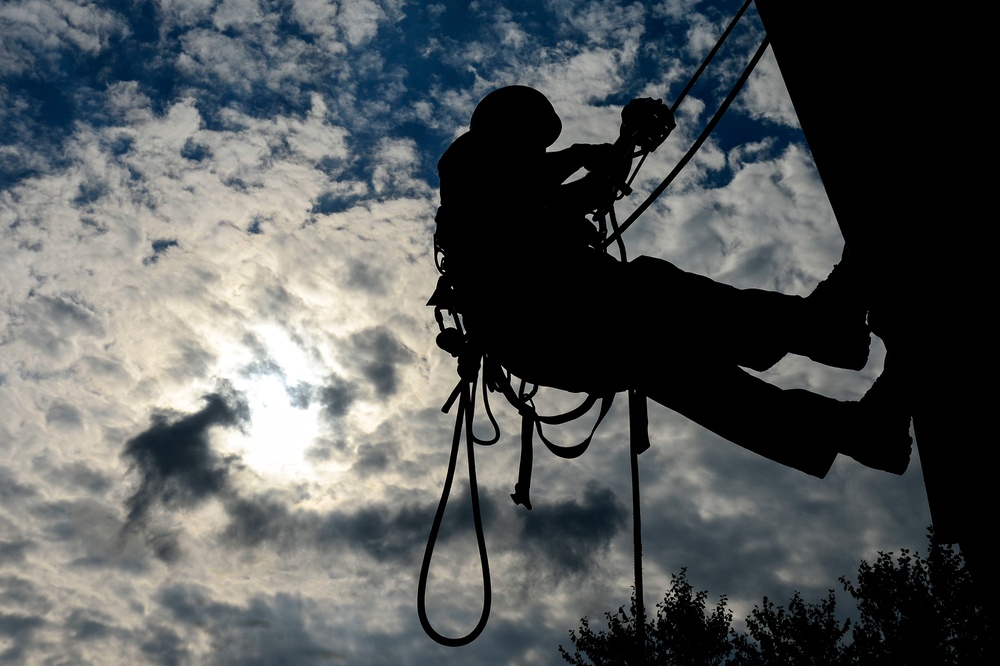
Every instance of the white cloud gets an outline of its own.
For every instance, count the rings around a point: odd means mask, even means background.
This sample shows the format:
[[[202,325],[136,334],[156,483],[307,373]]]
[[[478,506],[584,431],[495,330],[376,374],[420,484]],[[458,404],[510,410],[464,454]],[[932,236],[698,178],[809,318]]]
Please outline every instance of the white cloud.
[[[184,51],[178,56],[177,67],[182,75],[201,78],[234,88],[237,93],[248,96],[251,92],[253,84],[264,76],[265,72],[251,46],[242,40],[229,37],[214,31],[200,30],[191,30],[185,34],[182,40]]]
[[[628,601],[630,541],[607,527],[594,542],[575,536],[567,550],[532,532],[548,518],[614,517],[612,498],[628,498],[625,404],[615,407],[587,455],[569,464],[538,450],[535,472],[536,514],[525,514],[507,501],[517,471],[519,416],[493,396],[504,437],[496,447],[477,451],[494,571],[494,616],[484,637],[463,651],[440,651],[417,630],[412,606],[418,557],[442,477],[454,422],[438,410],[457,380],[454,360],[433,345],[437,327],[425,303],[435,281],[430,234],[437,202],[433,165],[448,140],[466,125],[476,102],[496,84],[530,83],[549,93],[565,122],[564,142],[613,140],[620,109],[603,101],[634,86],[652,97],[691,70],[681,50],[702,51],[719,26],[693,14],[707,3],[667,2],[655,10],[609,2],[537,4],[517,14],[489,1],[468,6],[474,19],[458,26],[451,8],[368,2],[297,1],[282,19],[274,3],[252,0],[163,3],[144,60],[98,71],[91,57],[129,38],[125,18],[95,4],[18,2],[0,8],[9,75],[59,73],[61,59],[80,56],[64,98],[80,104],[55,132],[30,89],[4,88],[10,130],[6,151],[37,171],[14,170],[0,201],[0,442],[4,454],[0,543],[19,574],[0,576],[0,610],[23,614],[30,626],[13,642],[44,657],[82,664],[113,652],[128,661],[275,658],[307,644],[324,656],[359,663],[550,663],[568,628]],[[680,566],[690,565],[693,580],[746,606],[787,586],[825,587],[875,548],[896,548],[924,530],[920,478],[886,479],[846,461],[820,483],[748,454],[661,407],[650,409],[653,449],[642,458],[648,603]],[[801,146],[761,134],[730,149],[711,143],[627,237],[632,254],[653,254],[736,284],[805,294],[838,258],[841,240],[815,171]],[[152,426],[153,414],[174,409],[169,424],[196,413],[225,380],[259,403],[278,400],[288,427],[270,427],[271,454],[298,456],[285,477],[234,465],[225,491],[179,513],[167,502],[152,511],[147,533],[121,532],[139,474],[122,447]],[[474,544],[456,509],[434,571],[455,585],[437,589],[440,617],[465,627],[480,603]],[[870,383],[880,357],[865,372],[834,375],[792,358],[766,376],[776,382],[853,398]],[[700,90],[681,107],[682,125],[643,168],[634,201],[664,176],[696,131],[710,94]],[[767,61],[744,95],[750,116],[788,121],[786,99]],[[206,441],[215,455],[245,442],[244,435],[217,426]],[[649,29],[663,17],[692,32],[691,43]],[[872,516],[890,491],[905,498],[906,512]],[[712,87],[743,63],[730,54],[710,82]],[[590,428],[582,420],[552,434],[569,441]],[[654,54],[658,81],[635,81]],[[538,400],[546,410],[572,399],[551,393]],[[586,583],[573,569],[590,567]]]
[[[680,20],[691,17],[694,14],[693,9],[701,4],[702,0],[666,0],[656,4],[652,10],[655,15],[668,17],[674,20]]]
[[[25,75],[40,67],[49,68],[48,60],[60,48],[66,47],[91,56],[106,49],[111,38],[122,34],[126,29],[124,20],[113,12],[85,0],[15,0],[0,5],[0,31],[5,35],[0,51],[1,58],[0,73],[7,75]]]
[[[293,0],[293,13],[302,29],[308,33],[322,36],[329,43],[339,41],[341,37],[352,47],[357,47],[371,40],[377,33],[380,27],[389,17],[381,6],[372,0]]]
[[[381,23],[388,17],[379,5],[371,0],[342,0],[337,19],[349,43],[353,46],[358,46],[372,39],[378,31]]]
[[[215,9],[212,15],[212,21],[215,28],[221,32],[231,28],[236,28],[244,30],[260,26],[262,22],[273,22],[275,17],[264,14],[259,0],[222,0],[215,5]]]
[[[563,30],[569,27],[583,34],[588,42],[593,45],[617,44],[623,50],[632,51],[636,48],[644,32],[644,19],[647,12],[642,4],[634,3],[624,6],[617,2],[595,2],[583,4],[568,2],[549,2],[559,19],[565,23]]]
[[[742,92],[739,107],[755,118],[764,118],[773,122],[795,128],[799,128],[798,119],[789,97],[772,51],[768,49],[757,65]]]
[[[207,20],[215,4],[215,0],[159,0],[157,8],[161,19],[165,24],[166,31],[182,27],[190,27]]]

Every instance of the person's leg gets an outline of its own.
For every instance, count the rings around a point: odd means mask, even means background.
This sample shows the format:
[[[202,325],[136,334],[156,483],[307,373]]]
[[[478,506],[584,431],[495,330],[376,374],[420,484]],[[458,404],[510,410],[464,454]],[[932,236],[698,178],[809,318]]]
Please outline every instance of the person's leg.
[[[671,331],[668,337],[675,345],[692,346],[708,351],[716,360],[762,371],[772,366],[789,351],[791,325],[798,307],[802,305],[803,298],[759,290],[742,290],[678,268],[665,260],[642,256],[630,263],[629,283],[634,292],[633,301],[635,309],[657,307]]]
[[[801,354],[823,364],[852,369],[861,369],[866,364],[870,339],[863,306],[850,303],[849,292],[854,289],[851,271],[845,267],[837,269],[808,298],[755,289],[740,289],[682,270],[662,259],[642,256],[629,263],[625,289],[633,310],[656,307],[660,314],[668,318],[673,331],[669,337],[710,349],[714,358],[759,371],[769,368],[787,353]]]
[[[879,410],[870,408],[862,402],[843,402],[804,390],[784,390],[757,378],[736,367],[686,364],[646,374],[641,387],[647,396],[734,443],[777,462],[822,478],[828,471],[837,453],[843,453],[870,467],[901,474],[907,466],[910,453],[910,441],[907,424],[888,421]]]
[[[665,377],[652,377],[643,388],[649,398],[677,412],[729,441],[777,462],[821,478],[825,476],[838,452],[835,443],[813,436],[810,430],[821,431],[823,419],[817,418],[816,427],[810,428],[804,412],[820,413],[832,410],[824,397],[802,391],[786,391],[760,380],[737,368],[706,367],[673,373]]]

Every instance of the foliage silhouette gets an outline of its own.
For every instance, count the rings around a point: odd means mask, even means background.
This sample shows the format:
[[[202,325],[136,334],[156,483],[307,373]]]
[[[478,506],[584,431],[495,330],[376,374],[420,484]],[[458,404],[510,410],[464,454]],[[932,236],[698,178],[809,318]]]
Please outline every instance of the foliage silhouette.
[[[842,576],[839,582],[857,603],[857,619],[837,619],[835,590],[817,604],[806,603],[797,590],[786,607],[777,606],[766,597],[745,619],[746,633],[737,633],[731,626],[733,616],[723,595],[711,612],[706,611],[707,591],[695,592],[683,569],[675,576],[655,616],[647,621],[646,663],[667,666],[705,665],[710,666],[848,666],[930,664],[937,666],[965,666],[985,663],[995,645],[983,606],[979,601],[963,556],[935,538],[932,528],[928,530],[929,545],[926,557],[902,548],[898,556],[881,552],[873,565],[862,560],[855,583]],[[609,628],[595,631],[584,617],[579,628],[569,632],[573,653],[559,646],[563,660],[575,666],[626,666],[635,663],[635,599],[629,612],[605,613]]]
[[[649,663],[667,663],[682,666],[723,666],[732,649],[729,640],[733,612],[728,610],[726,597],[722,596],[710,614],[706,612],[707,591],[696,592],[686,577],[686,569],[682,569],[678,575],[671,574],[672,583],[662,602],[658,603],[656,617],[648,620],[646,636],[646,656]],[[622,666],[635,663],[635,597],[627,614],[622,606],[615,614],[605,613],[609,629],[595,632],[590,626],[587,618],[582,618],[579,633],[570,630],[570,638],[575,648],[572,656],[561,645],[558,649],[564,660],[575,666]]]
[[[835,616],[836,601],[834,591],[829,589],[827,598],[816,604],[806,604],[797,590],[789,602],[787,610],[781,606],[776,606],[765,596],[760,606],[756,606],[746,619],[747,633],[740,635],[730,630],[735,654],[729,664],[741,666],[767,666],[777,664],[786,664],[798,666],[828,666],[844,664],[845,649],[841,641],[849,629],[850,620],[839,622]]]
[[[886,666],[920,663],[950,666],[984,663],[995,642],[988,629],[987,615],[978,598],[963,556],[934,538],[933,530],[929,528],[929,547],[926,559],[903,548],[894,562],[891,553],[881,553],[873,565],[863,561],[859,568],[857,585],[841,576],[843,587],[857,602],[859,617],[854,626],[852,643],[848,648],[849,663],[864,666],[871,664]]]

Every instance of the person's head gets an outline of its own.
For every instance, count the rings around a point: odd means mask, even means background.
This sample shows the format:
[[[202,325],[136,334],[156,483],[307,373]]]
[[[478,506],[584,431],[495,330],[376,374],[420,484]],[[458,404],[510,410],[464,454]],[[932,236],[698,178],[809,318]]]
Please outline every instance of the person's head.
[[[526,86],[514,85],[498,89],[485,96],[476,107],[470,122],[470,130],[475,134],[494,141],[513,142],[532,148],[544,149],[552,145],[561,133],[562,123],[548,99],[541,92]]]

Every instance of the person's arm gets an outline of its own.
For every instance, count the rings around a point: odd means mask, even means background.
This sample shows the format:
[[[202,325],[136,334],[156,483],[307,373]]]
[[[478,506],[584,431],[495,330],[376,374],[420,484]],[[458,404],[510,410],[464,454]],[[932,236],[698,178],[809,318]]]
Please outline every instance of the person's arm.
[[[564,212],[579,215],[585,215],[606,204],[606,200],[610,193],[610,185],[607,176],[615,156],[613,144],[575,144],[565,150],[546,152],[543,170],[546,188],[552,193],[546,202],[547,206]],[[568,183],[564,181],[582,168],[589,172],[583,177]]]
[[[554,206],[560,210],[576,215],[586,215],[608,204],[608,198],[612,195],[610,186],[606,178],[596,173],[591,172],[582,178],[560,186],[553,202]]]
[[[562,183],[581,168],[591,171],[601,168],[612,158],[612,144],[574,144],[568,148],[558,151],[546,152],[544,159],[544,170],[545,176],[548,181],[547,185],[554,186]]]

